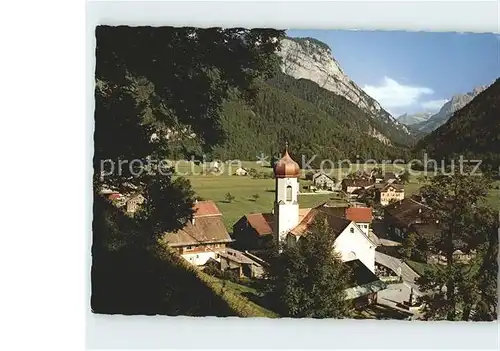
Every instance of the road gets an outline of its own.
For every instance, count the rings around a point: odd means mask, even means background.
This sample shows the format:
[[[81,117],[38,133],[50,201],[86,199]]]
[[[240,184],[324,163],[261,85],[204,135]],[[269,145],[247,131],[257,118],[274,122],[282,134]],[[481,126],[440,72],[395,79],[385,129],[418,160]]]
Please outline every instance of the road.
[[[408,283],[389,284],[388,288],[381,291],[377,293],[377,303],[383,305],[402,311],[406,312],[414,316],[413,317],[418,319],[420,315],[420,311],[413,311],[411,312],[398,306],[404,302],[406,302],[409,300],[411,288]],[[413,296],[414,302],[417,297],[422,295],[414,289],[413,292]]]
[[[390,269],[397,274],[401,276],[403,281],[410,285],[414,287],[414,289],[418,289],[417,285],[415,284],[415,280],[420,276],[405,263],[401,260],[397,258],[390,256],[380,252],[376,251],[375,254],[375,261],[380,264]]]

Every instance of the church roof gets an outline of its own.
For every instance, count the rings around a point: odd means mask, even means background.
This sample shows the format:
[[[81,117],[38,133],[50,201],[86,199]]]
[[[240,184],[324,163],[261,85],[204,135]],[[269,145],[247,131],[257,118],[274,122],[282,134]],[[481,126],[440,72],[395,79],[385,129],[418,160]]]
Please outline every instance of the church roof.
[[[288,147],[287,145],[284,156],[279,160],[278,160],[274,166],[274,172],[276,178],[296,178],[300,177],[300,166],[292,159],[288,153]]]
[[[302,219],[299,213],[299,224],[288,233],[296,236],[300,236],[307,234],[316,218],[321,214],[326,215],[326,218],[329,228],[336,237],[340,235],[347,227],[352,222],[357,223],[350,218],[346,218],[346,211],[350,208],[342,207],[330,207],[323,204],[311,209]],[[377,244],[376,240],[371,235],[367,235],[361,230],[358,231],[376,246]],[[353,212],[358,215],[357,220],[367,220],[367,218],[358,214],[359,213]],[[360,223],[368,223],[362,221]],[[369,209],[371,213],[371,208],[369,208]],[[363,213],[364,216],[367,213]]]
[[[328,225],[331,231],[336,235],[341,234],[346,227],[352,222],[348,220],[339,216],[338,217],[338,212],[335,208],[331,207],[325,207],[319,206],[311,209],[307,215],[301,220],[297,226],[290,231],[291,234],[298,236],[305,234],[311,227],[316,218],[321,214],[325,214]]]

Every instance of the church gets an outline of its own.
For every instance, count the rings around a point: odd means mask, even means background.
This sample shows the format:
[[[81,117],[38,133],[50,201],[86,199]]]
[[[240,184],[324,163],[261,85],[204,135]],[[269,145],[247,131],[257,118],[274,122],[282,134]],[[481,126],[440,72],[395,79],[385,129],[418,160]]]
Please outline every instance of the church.
[[[298,200],[299,190],[300,166],[289,156],[287,144],[283,157],[274,164],[275,186],[275,199],[272,213],[253,214],[242,217],[233,228],[233,234],[238,244],[244,246],[242,249],[254,250],[265,249],[271,239],[278,248],[284,244],[293,245],[299,241],[301,237],[306,236],[315,220],[320,215],[324,215],[335,238],[333,250],[339,253],[343,262],[356,267],[352,290],[348,295],[354,299],[364,296],[370,301],[376,298],[376,292],[385,288],[385,284],[378,279],[375,274],[375,250],[378,242],[371,236],[367,224],[372,222],[372,210],[368,208],[359,208],[331,207],[325,203],[314,208],[300,209]]]

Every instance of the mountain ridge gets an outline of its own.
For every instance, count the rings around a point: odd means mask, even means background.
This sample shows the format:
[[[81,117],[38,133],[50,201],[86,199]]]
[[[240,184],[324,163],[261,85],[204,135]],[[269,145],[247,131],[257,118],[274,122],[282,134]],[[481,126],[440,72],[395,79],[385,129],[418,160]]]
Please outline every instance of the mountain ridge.
[[[412,125],[414,132],[421,136],[427,135],[428,134],[442,125],[447,122],[450,117],[457,111],[464,107],[478,95],[483,91],[488,88],[488,85],[482,85],[473,88],[472,91],[462,94],[458,94],[454,95],[442,106],[438,112],[431,116],[428,120]]]
[[[401,115],[396,118],[398,122],[403,124],[407,126],[411,126],[418,123],[424,122],[431,118],[434,113],[430,112],[418,112],[416,113],[405,113]]]
[[[451,160],[462,156],[467,160],[481,160],[484,168],[498,170],[500,163],[500,77],[491,85],[479,93],[467,104],[452,115],[448,121],[418,142],[414,150],[418,153],[424,152],[437,160]],[[478,90],[472,92],[477,93]]]
[[[281,40],[281,48],[278,53],[282,60],[281,69],[282,72],[296,79],[306,79],[315,82],[321,87],[345,98],[353,103],[372,117],[382,122],[381,129],[374,131],[397,143],[406,144],[412,143],[413,139],[407,127],[399,122],[379,104],[376,100],[371,97],[353,81],[347,76],[332,54],[331,48],[326,44],[316,39],[310,38],[286,38]]]

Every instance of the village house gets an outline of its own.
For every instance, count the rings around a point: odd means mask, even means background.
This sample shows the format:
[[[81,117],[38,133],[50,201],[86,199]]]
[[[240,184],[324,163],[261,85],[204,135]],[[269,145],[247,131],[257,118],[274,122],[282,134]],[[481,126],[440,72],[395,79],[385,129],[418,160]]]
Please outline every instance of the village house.
[[[382,187],[376,189],[376,200],[383,206],[388,206],[391,202],[403,200],[405,194],[404,189],[404,185],[400,184],[392,183],[387,183]]]
[[[373,220],[373,212],[372,208],[368,207],[360,206],[341,206],[331,205],[328,201],[319,206],[331,207],[330,212],[332,214],[355,222],[360,229],[367,235],[371,235],[370,227]]]
[[[384,175],[383,182],[386,183],[392,183],[399,180],[400,179],[398,175],[393,172],[386,172]]]
[[[352,197],[355,197],[356,195],[355,191],[357,190],[368,189],[374,186],[375,182],[373,180],[369,179],[343,179],[342,182],[342,191],[343,191],[347,194]]]
[[[228,244],[233,242],[224,224],[221,213],[213,201],[196,201],[194,208],[194,214],[192,220],[187,222],[183,228],[175,232],[165,233],[162,240],[171,247],[190,263],[199,266],[203,265],[210,259],[216,259],[217,251],[225,249]]]
[[[432,209],[423,203],[419,202],[412,198],[404,198],[404,199],[386,206],[384,210],[384,221],[390,233],[402,239],[406,238],[406,237],[409,232],[412,225],[426,223],[425,215]]]
[[[220,271],[230,271],[235,272],[238,277],[262,278],[264,274],[264,267],[267,263],[258,257],[247,252],[242,252],[229,248],[225,248],[216,252],[215,260],[211,260]]]
[[[417,223],[411,225],[408,230],[408,233],[414,232],[419,238],[423,237],[424,238],[431,239],[436,238],[440,236],[440,230],[437,224],[429,223]],[[453,258],[455,261],[465,263],[470,261],[476,254],[475,250],[468,250],[465,242],[461,240],[453,240],[453,246],[456,248],[453,253]],[[431,253],[427,259],[427,263],[436,264],[434,263],[443,264],[447,261],[445,257],[442,253]]]
[[[318,172],[313,175],[312,180],[313,184],[318,188],[323,189],[333,190],[335,186],[335,181],[330,177],[324,173],[322,172]]]
[[[252,214],[249,214],[242,217],[233,225],[233,236],[235,240],[235,247],[241,250],[257,251],[264,250],[272,245],[273,224],[274,218],[273,213],[256,213]]]
[[[345,218],[349,220],[354,221],[357,225],[366,235],[370,235],[370,227],[373,220],[373,213],[372,208],[368,207],[348,207],[345,212]]]

